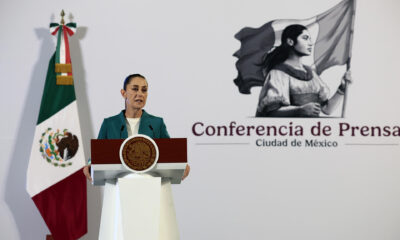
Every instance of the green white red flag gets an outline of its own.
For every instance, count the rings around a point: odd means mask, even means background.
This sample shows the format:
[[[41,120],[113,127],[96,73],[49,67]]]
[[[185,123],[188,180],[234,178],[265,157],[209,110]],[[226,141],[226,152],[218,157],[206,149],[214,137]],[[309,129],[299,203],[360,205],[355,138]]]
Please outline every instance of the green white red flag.
[[[50,25],[52,34],[57,34],[57,47],[56,52],[50,60],[45,84],[29,162],[27,174],[27,190],[42,216],[55,240],[67,240],[78,239],[87,232],[87,209],[86,182],[82,169],[85,165],[85,161],[82,143],[81,131],[73,82],[71,62],[69,51],[68,37],[73,35],[76,24],[72,23],[65,25],[52,24]]]
[[[355,10],[355,0],[344,0],[325,12],[314,17],[302,20],[296,19],[282,19],[270,21],[258,28],[245,27],[234,36],[242,43],[240,49],[233,54],[238,58],[236,65],[238,71],[238,75],[234,82],[238,87],[240,92],[244,94],[249,94],[252,86],[263,86],[265,80],[262,63],[267,53],[281,44],[281,35],[285,27],[294,24],[300,24],[306,26],[309,31],[314,44],[313,53],[306,59],[305,63],[315,68],[316,72],[320,74],[326,69],[332,66],[346,64],[351,55],[352,34]]]

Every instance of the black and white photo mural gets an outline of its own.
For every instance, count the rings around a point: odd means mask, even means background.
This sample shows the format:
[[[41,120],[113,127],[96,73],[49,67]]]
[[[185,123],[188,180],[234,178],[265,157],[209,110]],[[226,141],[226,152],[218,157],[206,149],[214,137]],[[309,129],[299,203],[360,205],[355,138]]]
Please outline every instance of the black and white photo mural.
[[[323,13],[311,18],[303,20],[281,19],[268,22],[258,28],[252,28],[246,27],[240,30],[235,36],[241,43],[240,49],[233,54],[237,58],[236,67],[238,71],[238,75],[234,82],[237,86],[240,93],[249,95],[251,87],[262,86],[256,110],[255,117],[311,117],[330,116],[338,107],[342,106],[341,118],[345,115],[345,101],[348,84],[352,81],[350,69],[351,54],[355,9],[355,0],[344,0],[335,6]],[[334,88],[328,86],[325,82],[332,80],[319,77],[323,71],[333,66],[346,64],[346,70],[341,76],[337,76],[338,81]]]

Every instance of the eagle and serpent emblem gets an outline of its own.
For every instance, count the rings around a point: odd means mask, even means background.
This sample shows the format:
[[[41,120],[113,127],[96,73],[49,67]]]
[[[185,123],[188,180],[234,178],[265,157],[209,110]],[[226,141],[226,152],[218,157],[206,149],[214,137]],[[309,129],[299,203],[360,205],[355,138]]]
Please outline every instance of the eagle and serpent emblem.
[[[40,151],[44,159],[49,163],[57,167],[65,167],[73,165],[70,160],[74,157],[78,150],[79,146],[79,142],[77,136],[68,131],[68,129],[64,129],[63,131],[58,130],[52,130],[52,128],[47,128],[45,132],[42,135],[39,141],[40,145]]]

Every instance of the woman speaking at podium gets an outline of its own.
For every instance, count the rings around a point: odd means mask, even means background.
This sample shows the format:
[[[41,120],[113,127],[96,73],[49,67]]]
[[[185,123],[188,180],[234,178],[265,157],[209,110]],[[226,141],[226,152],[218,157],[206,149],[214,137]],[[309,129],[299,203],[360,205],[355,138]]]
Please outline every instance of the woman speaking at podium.
[[[146,78],[139,74],[132,74],[127,76],[121,90],[121,94],[125,102],[125,110],[114,116],[104,119],[101,128],[99,132],[98,139],[124,139],[136,134],[143,134],[148,136],[151,138],[169,138],[166,126],[162,118],[154,116],[146,112],[143,108],[145,106],[148,94],[148,84]],[[171,209],[167,210],[163,217],[160,218],[160,231],[171,231],[167,228],[173,228],[172,224],[176,223],[175,213],[173,207],[172,208],[173,213],[171,213]],[[164,202],[172,201],[172,195],[169,182],[163,181],[162,184],[161,190],[164,194],[161,195],[161,205],[163,205],[163,197],[166,200]],[[83,169],[84,173],[88,180],[92,181],[89,171],[90,164]],[[188,176],[190,169],[189,165],[186,166],[182,180]],[[165,207],[166,208],[170,207],[170,205]],[[165,205],[169,203],[164,203]]]
[[[153,138],[170,138],[166,128],[166,126],[162,118],[148,114],[143,108],[145,106],[148,94],[148,84],[146,78],[140,74],[132,74],[127,76],[124,82],[123,87],[121,90],[121,94],[125,102],[125,110],[114,116],[104,119],[97,139],[124,139],[134,134],[143,134]],[[84,168],[84,173],[88,180],[92,181],[89,171],[90,164]],[[186,178],[190,171],[190,166],[187,164],[182,180]]]

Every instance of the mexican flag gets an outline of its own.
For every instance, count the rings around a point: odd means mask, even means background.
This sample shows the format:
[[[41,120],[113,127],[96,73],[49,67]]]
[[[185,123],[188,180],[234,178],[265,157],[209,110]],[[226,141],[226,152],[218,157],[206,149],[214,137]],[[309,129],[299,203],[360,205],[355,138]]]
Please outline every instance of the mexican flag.
[[[349,60],[351,56],[351,49],[353,28],[355,9],[355,0],[344,0],[325,12],[313,17],[306,19],[283,19],[270,21],[258,28],[245,27],[234,36],[242,43],[240,49],[233,54],[238,58],[236,65],[238,71],[238,75],[234,82],[238,87],[241,94],[250,94],[250,88],[254,86],[263,86],[265,80],[262,63],[266,55],[276,47],[281,44],[281,36],[284,29],[288,26],[294,24],[300,24],[307,27],[314,45],[312,55],[306,58],[304,63],[313,67],[319,75],[326,69],[332,66],[346,64]]]
[[[27,190],[42,216],[55,240],[67,240],[78,239],[87,232],[87,211],[86,180],[82,170],[85,165],[85,161],[75,93],[73,82],[68,39],[74,32],[76,24],[58,25],[57,30],[52,29],[52,33],[58,35],[56,52],[50,60],[33,142],[27,174]],[[56,24],[50,24],[53,28]]]

